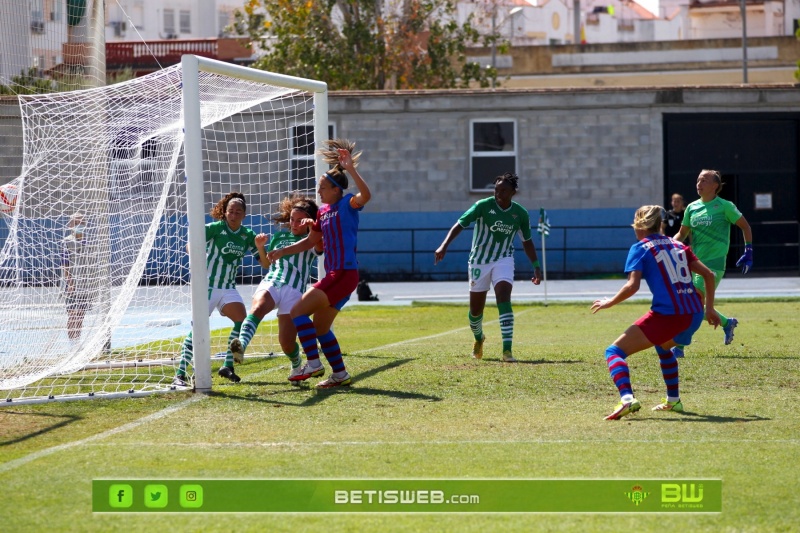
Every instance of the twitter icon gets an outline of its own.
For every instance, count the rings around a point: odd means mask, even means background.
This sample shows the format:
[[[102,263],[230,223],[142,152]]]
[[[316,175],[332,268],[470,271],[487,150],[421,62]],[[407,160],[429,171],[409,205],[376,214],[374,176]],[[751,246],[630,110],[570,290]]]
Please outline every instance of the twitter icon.
[[[166,485],[160,484],[150,484],[145,486],[144,493],[144,502],[146,507],[151,508],[165,508],[168,503],[168,490]]]

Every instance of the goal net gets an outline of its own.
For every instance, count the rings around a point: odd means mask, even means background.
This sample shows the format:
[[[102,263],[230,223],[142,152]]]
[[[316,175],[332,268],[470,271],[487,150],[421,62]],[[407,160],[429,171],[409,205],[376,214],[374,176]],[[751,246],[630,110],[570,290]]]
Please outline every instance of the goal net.
[[[296,191],[311,194],[323,163],[313,148],[327,137],[327,95],[324,83],[283,76],[185,55],[183,63],[141,78],[101,88],[19,98],[23,123],[24,145],[22,173],[14,182],[15,204],[0,212],[8,229],[0,254],[0,389],[7,405],[33,401],[136,395],[177,389],[172,383],[181,358],[181,347],[194,322],[194,364],[189,366],[189,383],[205,390],[211,386],[210,356],[225,353],[232,322],[215,311],[209,318],[203,229],[212,206],[230,191],[242,191],[248,202],[244,225],[259,233],[275,233],[272,218],[281,199]],[[247,353],[280,354],[274,317],[267,315]],[[246,257],[237,279],[246,307],[263,272],[256,257]]]

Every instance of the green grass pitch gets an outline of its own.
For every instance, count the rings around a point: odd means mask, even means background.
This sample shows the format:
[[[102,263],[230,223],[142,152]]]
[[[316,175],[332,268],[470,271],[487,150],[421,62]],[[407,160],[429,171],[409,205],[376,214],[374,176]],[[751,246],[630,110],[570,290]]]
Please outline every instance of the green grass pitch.
[[[334,325],[354,381],[352,389],[320,391],[288,384],[289,364],[286,358],[249,361],[236,367],[243,383],[231,384],[214,375],[214,393],[208,396],[176,393],[136,399],[87,401],[14,406],[0,410],[0,524],[4,531],[335,531],[796,531],[800,520],[797,502],[800,485],[800,301],[756,301],[723,301],[717,307],[740,320],[733,345],[723,346],[723,333],[704,325],[680,362],[682,397],[687,413],[655,413],[650,410],[665,394],[654,350],[631,355],[631,379],[643,410],[620,421],[603,421],[618,399],[604,362],[604,350],[648,305],[631,302],[591,316],[587,304],[516,305],[514,352],[520,364],[502,364],[496,308],[485,312],[485,360],[473,361],[465,305],[346,308]],[[723,513],[703,515],[565,514],[91,514],[92,478],[458,478],[557,478],[585,479],[722,478]]]

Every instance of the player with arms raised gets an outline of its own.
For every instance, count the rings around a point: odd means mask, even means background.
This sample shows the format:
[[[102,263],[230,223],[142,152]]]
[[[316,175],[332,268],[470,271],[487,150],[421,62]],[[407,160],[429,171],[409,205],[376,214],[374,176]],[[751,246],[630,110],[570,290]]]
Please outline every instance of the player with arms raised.
[[[319,211],[307,237],[295,244],[269,252],[269,261],[277,261],[282,257],[310,249],[323,241],[325,277],[313,285],[292,308],[291,314],[307,362],[297,374],[290,377],[290,381],[297,382],[324,375],[325,370],[320,361],[317,340],[332,370],[332,376],[316,384],[316,388],[324,389],[351,385],[351,377],[346,368],[338,341],[331,328],[333,321],[358,285],[357,237],[360,211],[371,200],[371,190],[355,168],[361,152],[354,152],[355,143],[340,139],[326,140],[326,146],[320,150],[326,162],[334,166],[318,179],[318,194],[323,204]],[[352,177],[358,189],[358,194],[344,193],[349,184],[348,174]]]

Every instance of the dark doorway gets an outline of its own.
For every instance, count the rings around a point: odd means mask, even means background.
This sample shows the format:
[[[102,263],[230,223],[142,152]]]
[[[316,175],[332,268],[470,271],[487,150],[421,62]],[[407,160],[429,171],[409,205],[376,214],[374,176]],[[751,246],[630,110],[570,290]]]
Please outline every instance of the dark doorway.
[[[800,144],[800,113],[725,113],[721,114],[664,114],[665,173],[665,198],[676,192],[683,194],[688,204],[698,198],[695,187],[697,176],[702,169],[715,169],[721,172],[725,184],[720,196],[735,203],[752,227],[755,252],[754,273],[798,273],[800,269],[800,235],[798,223],[800,161],[798,155]],[[737,227],[733,227],[727,265],[730,274],[736,273],[735,263],[743,251],[742,231]]]

